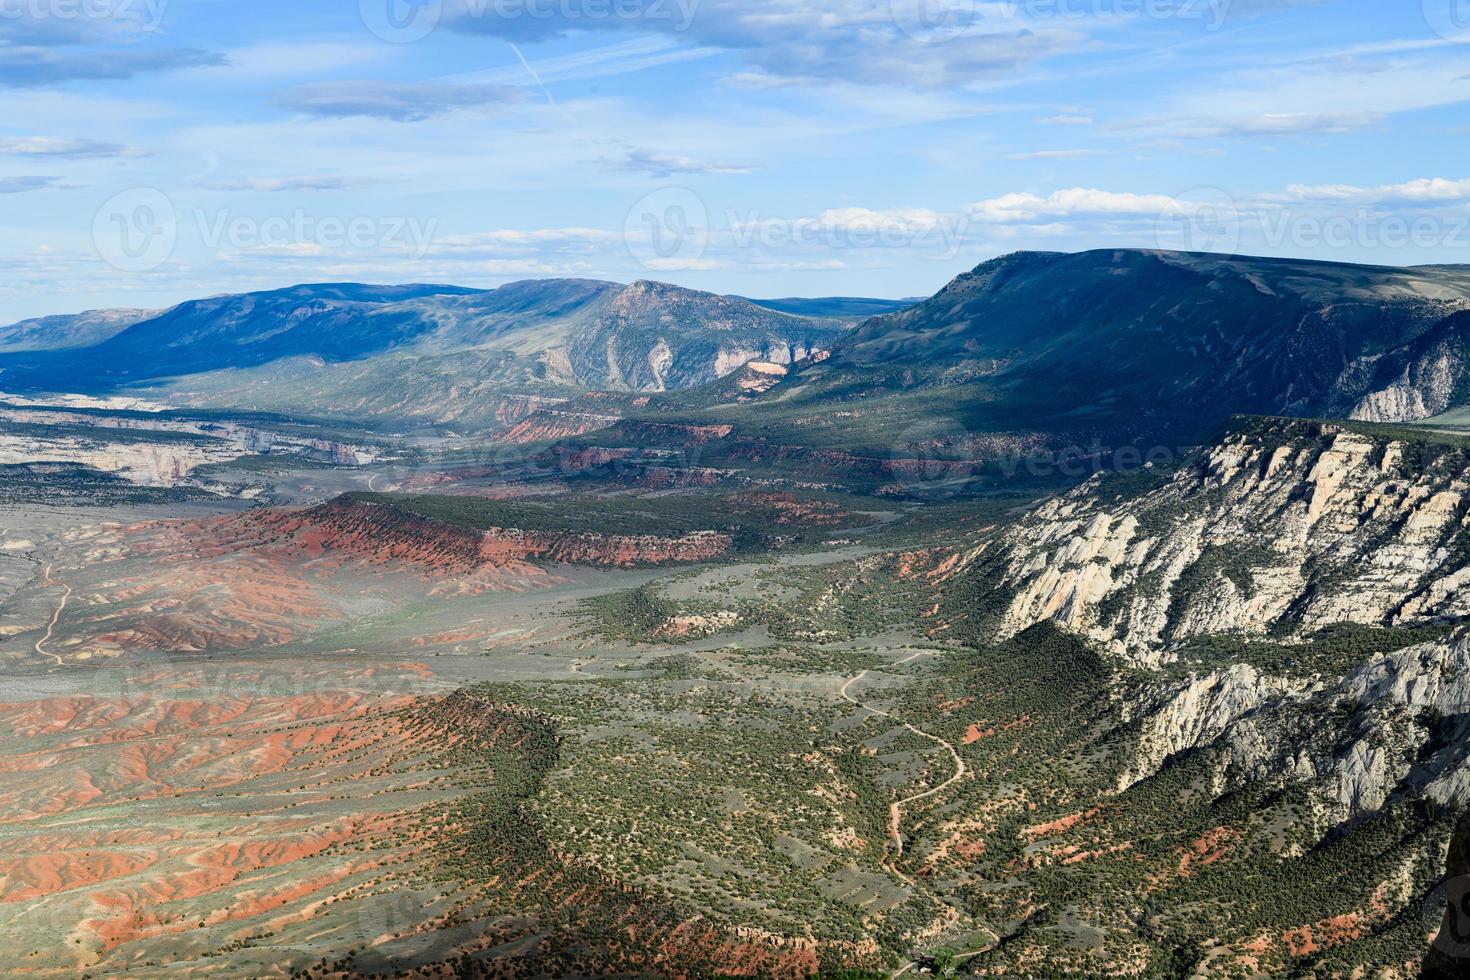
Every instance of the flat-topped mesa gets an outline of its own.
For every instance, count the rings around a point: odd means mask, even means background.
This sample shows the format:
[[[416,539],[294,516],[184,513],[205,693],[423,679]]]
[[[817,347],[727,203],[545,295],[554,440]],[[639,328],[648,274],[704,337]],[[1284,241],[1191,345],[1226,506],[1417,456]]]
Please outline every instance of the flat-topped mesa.
[[[959,277],[931,298],[902,311],[870,319],[840,340],[827,363],[800,370],[805,403],[899,390],[932,389],[967,407],[971,426],[1063,434],[1073,441],[1133,439],[1195,444],[1236,413],[1356,418],[1374,421],[1412,422],[1450,409],[1470,382],[1470,360],[1463,355],[1470,335],[1470,271],[1453,267],[1392,268],[1280,259],[1110,249],[1076,253],[1018,253],[992,260]]]

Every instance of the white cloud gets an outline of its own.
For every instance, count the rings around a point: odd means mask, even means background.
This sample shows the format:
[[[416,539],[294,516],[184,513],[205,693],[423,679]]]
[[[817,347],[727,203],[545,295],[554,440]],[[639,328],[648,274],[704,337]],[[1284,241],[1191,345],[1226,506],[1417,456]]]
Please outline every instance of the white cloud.
[[[675,37],[697,47],[733,51],[752,71],[779,78],[824,79],[875,85],[893,85],[935,89],[963,85],[977,79],[1002,77],[1023,65],[1079,46],[1086,38],[1075,18],[1018,18],[1016,5],[958,2],[937,11],[930,0],[848,0],[818,5],[806,0],[629,0],[616,4],[590,0],[491,2],[480,0],[448,0],[444,20],[453,30],[502,38],[515,43],[546,41],[574,34],[619,32]]]
[[[970,205],[966,211],[977,220],[988,222],[1028,222],[1063,217],[1096,215],[1158,215],[1177,205],[1176,199],[1168,195],[1123,193],[1084,188],[1072,188],[1055,191],[1045,197],[1026,192],[1006,194]]]
[[[360,185],[367,182],[331,175],[318,175],[269,178],[250,178],[210,182],[206,186],[212,190],[277,192],[337,190]]]
[[[1076,113],[1064,113],[1039,120],[1044,124],[1062,126],[1092,126],[1095,120],[1090,114]]]
[[[1400,203],[1429,205],[1458,203],[1470,200],[1470,179],[1421,178],[1401,183],[1368,187],[1341,184],[1335,185],[1289,185],[1284,195],[1279,195],[1274,199],[1285,201],[1359,203]]]
[[[397,122],[418,122],[453,111],[516,102],[521,96],[518,90],[498,86],[402,82],[352,81],[336,81],[304,85],[281,94],[277,101],[285,108],[320,117],[367,117]]]
[[[928,208],[898,208],[879,210],[857,207],[827,209],[818,216],[819,225],[829,228],[858,231],[877,228],[898,228],[913,231],[927,231],[943,227],[949,219],[944,215]]]
[[[25,175],[27,176],[0,177],[0,194],[15,194],[44,189],[56,186],[60,178],[52,176],[41,176]]]

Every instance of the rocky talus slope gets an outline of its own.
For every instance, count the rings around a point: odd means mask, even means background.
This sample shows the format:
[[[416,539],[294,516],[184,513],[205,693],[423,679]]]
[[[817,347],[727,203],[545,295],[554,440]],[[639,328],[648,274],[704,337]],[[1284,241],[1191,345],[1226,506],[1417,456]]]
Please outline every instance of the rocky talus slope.
[[[1470,536],[1467,532],[1467,494],[1470,490],[1470,450],[1450,440],[1391,430],[1292,420],[1248,420],[1171,474],[1149,477],[1100,477],[1041,506],[1026,519],[961,556],[950,575],[970,575],[983,584],[1001,638],[1050,619],[1145,667],[1167,663],[1181,644],[1213,634],[1295,638],[1341,623],[1392,626],[1451,621],[1470,614]]]

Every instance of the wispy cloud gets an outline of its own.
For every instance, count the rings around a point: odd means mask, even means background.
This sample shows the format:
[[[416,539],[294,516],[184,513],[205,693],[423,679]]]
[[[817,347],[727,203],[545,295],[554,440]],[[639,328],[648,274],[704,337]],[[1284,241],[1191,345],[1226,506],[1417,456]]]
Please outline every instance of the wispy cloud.
[[[141,74],[225,64],[227,59],[216,53],[194,49],[175,49],[156,51],[104,50],[88,51],[35,47],[0,47],[0,85],[24,88],[42,88],[75,81],[94,80],[125,80]]]
[[[14,194],[49,188],[57,185],[61,178],[50,176],[17,176],[13,177],[0,177],[0,194]]]
[[[1060,126],[1092,126],[1095,120],[1091,114],[1079,113],[1063,113],[1039,120],[1044,124]]]
[[[1344,184],[1324,185],[1290,185],[1284,194],[1269,196],[1269,200],[1289,202],[1355,203],[1361,204],[1390,203],[1426,205],[1453,204],[1470,200],[1470,179],[1421,178],[1397,184],[1362,187]]]
[[[531,59],[530,63],[537,76],[545,83],[612,77],[666,65],[706,59],[721,54],[720,49],[713,47],[690,47],[673,38],[651,35],[553,57]],[[525,68],[515,65],[450,76],[444,82],[510,85],[525,84]]]
[[[85,139],[53,138],[36,136],[26,137],[0,138],[0,155],[12,156],[87,159],[125,157],[142,157],[148,155],[146,151],[121,144]]]
[[[624,158],[608,162],[613,169],[646,174],[658,178],[665,178],[677,175],[742,175],[751,173],[753,168],[748,165],[710,162],[682,155],[663,153],[642,149],[630,151]]]
[[[1346,133],[1372,125],[1383,118],[1380,114],[1367,112],[1290,112],[1268,113],[1223,120],[1217,123],[1179,130],[1176,135],[1183,137],[1210,138],[1225,136],[1290,136]]]
[[[363,81],[336,81],[301,86],[281,94],[277,102],[287,109],[321,117],[369,117],[398,122],[420,121],[453,111],[518,101],[523,95],[518,90],[501,86]]]
[[[1047,149],[1006,155],[1006,159],[1019,161],[1032,160],[1062,160],[1079,159],[1101,155],[1104,151],[1092,149]]]
[[[483,0],[447,0],[444,21],[459,32],[494,36],[514,42],[548,41],[576,34],[619,32],[671,36],[697,47],[722,49],[734,53],[756,71],[773,77],[835,80],[864,84],[941,88],[1002,75],[1022,65],[1079,46],[1085,39],[1085,33],[1054,18],[1026,19],[1009,14],[1006,5],[989,5],[983,17],[976,5],[962,23],[949,23],[950,10],[935,23],[935,10],[924,0],[855,0],[818,6],[804,0],[632,0],[615,5],[574,0],[557,5],[486,4]]]
[[[230,180],[211,181],[206,186],[213,190],[275,192],[339,190],[364,184],[368,181],[332,175],[297,176],[264,178],[259,177]]]

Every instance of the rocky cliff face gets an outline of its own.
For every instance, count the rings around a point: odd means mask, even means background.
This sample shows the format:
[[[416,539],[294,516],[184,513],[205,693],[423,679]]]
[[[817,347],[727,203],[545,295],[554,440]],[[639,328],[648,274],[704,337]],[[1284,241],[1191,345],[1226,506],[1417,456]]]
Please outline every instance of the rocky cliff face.
[[[613,295],[605,309],[570,338],[566,351],[569,381],[588,387],[616,390],[659,391],[697,387],[730,375],[754,360],[787,367],[833,345],[853,322],[830,319],[811,319],[782,314],[734,297],[722,297],[647,281],[630,284]]]
[[[1133,767],[1120,777],[1120,790],[1157,773],[1171,760],[1191,751],[1208,753],[1214,797],[1252,783],[1310,786],[1319,831],[1375,813],[1397,799],[1425,798],[1447,805],[1470,799],[1470,632],[1460,632],[1446,639],[1418,645],[1390,654],[1377,654],[1342,678],[1271,676],[1243,663],[1161,686],[1133,699],[1141,733]]]
[[[1171,473],[1098,477],[936,566],[927,574],[942,585],[942,619],[975,616],[1003,639],[1049,620],[1088,637],[1112,655],[1112,697],[1129,727],[1131,740],[1114,789],[1123,792],[1189,758],[1210,800],[1247,788],[1273,788],[1306,794],[1291,847],[1309,848],[1338,828],[1370,819],[1406,801],[1456,808],[1470,801],[1470,627],[1470,597],[1463,585],[1470,577],[1470,449],[1452,437],[1382,428],[1290,420],[1243,420],[1228,434]]]
[[[376,458],[366,447],[298,435],[287,435],[257,427],[230,422],[194,420],[158,411],[143,413],[103,405],[90,412],[73,411],[71,405],[34,403],[26,406],[0,405],[0,464],[75,463],[145,486],[175,486],[188,480],[196,469],[253,454],[296,455],[347,466],[367,465]]]
[[[0,465],[58,462],[77,463],[105,473],[115,474],[137,485],[161,487],[179,484],[199,467],[235,459],[243,454],[240,448],[223,442],[203,441],[196,443],[181,442],[160,444],[134,441],[116,442],[88,438],[19,436],[0,431]]]
[[[984,579],[1001,608],[995,625],[1002,638],[1052,619],[1147,667],[1172,660],[1171,651],[1193,638],[1221,634],[1299,637],[1341,622],[1387,626],[1436,622],[1470,615],[1470,515],[1470,455],[1460,445],[1355,431],[1342,426],[1283,420],[1247,423],[1143,493],[1119,488],[1122,479],[1099,478],[1044,505],[1019,524],[963,556],[959,572]]]

